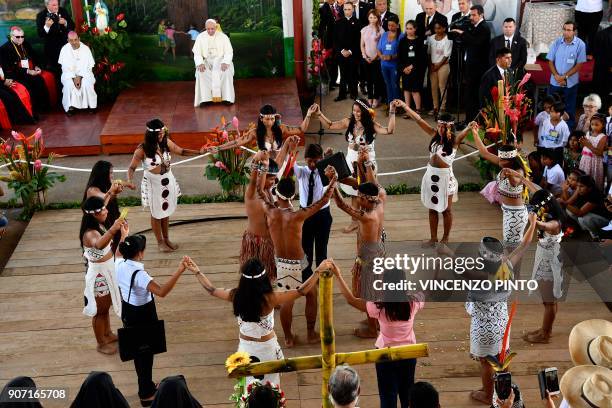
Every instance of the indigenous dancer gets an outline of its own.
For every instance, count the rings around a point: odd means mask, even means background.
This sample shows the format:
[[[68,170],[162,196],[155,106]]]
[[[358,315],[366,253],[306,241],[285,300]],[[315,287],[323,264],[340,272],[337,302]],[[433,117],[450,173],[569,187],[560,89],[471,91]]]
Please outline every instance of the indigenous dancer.
[[[330,183],[327,191],[322,198],[308,207],[294,211],[291,202],[295,195],[295,182],[289,178],[281,179],[276,187],[276,203],[272,202],[259,185],[258,194],[263,203],[269,231],[274,245],[275,260],[279,285],[288,289],[297,287],[308,278],[306,267],[307,263],[302,246],[302,229],[305,220],[319,211],[324,205],[328,203],[335,188],[336,176],[329,174]],[[306,304],[305,313],[307,324],[307,342],[316,343],[320,341],[319,335],[315,330],[317,308],[316,293],[309,293],[306,297]],[[281,322],[285,336],[285,343],[287,347],[293,347],[296,341],[296,336],[291,332],[293,301],[282,304],[280,314]],[[268,170],[268,154],[264,152],[259,169],[252,171],[259,171],[260,177],[265,175]]]
[[[245,207],[248,221],[247,228],[243,234],[239,260],[241,265],[251,258],[256,258],[260,260],[267,272],[269,278],[273,284],[277,278],[276,267],[274,257],[274,247],[266,221],[264,209],[257,193],[257,185],[259,178],[259,161],[263,160],[264,151],[259,151],[253,158],[253,170],[250,175],[250,179],[244,195]],[[277,181],[276,174],[278,171],[278,165],[270,159],[268,172],[265,178],[264,193],[269,195],[269,200],[272,201],[270,190]]]
[[[508,322],[508,311],[507,302],[512,291],[492,289],[488,291],[469,291],[465,309],[471,317],[470,334],[470,356],[481,364],[481,374],[482,388],[471,392],[470,398],[488,405],[492,403],[494,385],[493,378],[493,369],[485,357],[490,356],[496,356],[501,349],[505,330]],[[536,213],[528,214],[529,226],[520,243],[507,257],[503,255],[504,247],[499,240],[489,237],[482,238],[478,255],[483,259],[484,267],[482,271],[476,271],[466,272],[463,277],[471,280],[476,279],[487,280],[492,278],[506,280],[512,278],[514,266],[520,262],[532,240],[536,225]]]
[[[334,188],[334,199],[339,208],[358,221],[357,246],[357,256],[352,271],[352,287],[353,295],[368,300],[372,299],[372,284],[371,279],[374,275],[368,274],[362,277],[362,271],[371,271],[373,259],[377,257],[384,257],[385,252],[384,245],[384,231],[383,227],[384,217],[384,207],[386,200],[386,192],[383,187],[378,184],[374,171],[374,164],[369,159],[368,148],[363,148],[359,151],[358,162],[358,170],[360,174],[365,173],[365,182],[357,185],[354,179],[345,180],[357,186],[358,195],[355,208],[345,203],[338,189]],[[353,331],[357,337],[371,338],[377,337],[376,320],[368,317],[367,321],[367,329],[358,328]]]
[[[321,123],[325,129],[339,130],[346,129],[345,138],[348,143],[348,148],[346,158],[347,163],[350,169],[355,169],[355,163],[357,162],[359,147],[366,147],[369,154],[370,160],[374,167],[373,170],[377,172],[375,149],[375,140],[377,134],[393,134],[395,127],[395,119],[396,107],[400,106],[402,102],[398,100],[392,101],[390,105],[388,127],[383,127],[374,120],[374,111],[366,101],[361,99],[356,99],[352,107],[352,112],[351,116],[337,121],[332,121],[325,116],[322,112],[319,112]],[[341,187],[344,193],[352,197],[352,206],[357,208],[358,196],[356,188],[342,183]],[[353,218],[351,224],[343,230],[346,234],[357,230],[358,226],[357,220]],[[356,170],[354,176],[357,177]]]
[[[208,151],[214,153],[219,151],[237,147],[250,145],[255,141],[259,150],[266,150],[270,152],[270,156],[281,168],[279,173],[282,174],[286,164],[285,159],[288,153],[287,148],[284,143],[285,139],[291,136],[297,136],[302,134],[307,131],[312,114],[317,113],[319,109],[318,105],[314,104],[310,107],[302,123],[299,127],[289,126],[281,123],[281,116],[273,106],[267,104],[261,107],[259,116],[257,126],[249,129],[238,139],[228,142],[222,145],[209,148]]]
[[[119,217],[120,213],[116,198],[123,190],[123,186],[135,190],[135,185],[119,181],[113,181],[113,164],[107,161],[101,160],[94,164],[83,196],[83,202],[88,198],[94,196],[100,197],[104,200],[105,206],[108,211],[108,215],[104,224],[105,228],[109,229]],[[120,235],[118,231],[113,239],[112,247],[114,252],[119,241]]]
[[[104,200],[96,195],[86,199],[82,206],[83,213],[79,235],[84,257],[87,261],[88,268],[85,278],[85,286],[84,295],[87,301],[82,313],[92,317],[92,326],[98,344],[96,349],[102,354],[113,354],[117,352],[117,336],[111,332],[109,312],[111,304],[115,313],[121,317],[121,299],[116,279],[113,255],[111,244],[113,237],[121,228],[125,221],[118,218],[107,231],[104,226],[108,215]]]
[[[478,125],[472,122],[472,129],[474,140],[482,158],[502,168],[497,177],[497,188],[501,197],[503,217],[503,244],[508,251],[512,251],[520,244],[527,222],[528,212],[523,199],[526,187],[535,192],[542,188],[527,180],[529,170],[528,165],[519,155],[514,145],[503,145],[499,147],[497,156],[489,152],[478,135]],[[503,169],[516,170],[522,177],[503,171]],[[519,274],[520,264],[515,264],[515,273]]]
[[[238,351],[247,352],[251,358],[255,357],[259,361],[279,360],[284,358],[282,350],[278,342],[274,329],[274,308],[279,305],[292,304],[298,298],[312,292],[319,278],[320,271],[331,269],[331,261],[325,261],[319,267],[306,281],[294,289],[286,291],[274,291],[263,265],[259,260],[251,258],[241,266],[241,277],[237,288],[229,290],[215,287],[193,262],[189,267],[196,275],[197,279],[208,293],[223,300],[232,302],[234,315],[237,319],[240,335]],[[280,374],[266,374],[263,380],[280,385]],[[255,377],[247,377],[247,384],[254,382]]]
[[[179,246],[169,241],[169,218],[175,211],[180,194],[180,188],[171,170],[171,153],[186,156],[193,156],[203,153],[203,151],[184,149],[174,143],[169,137],[169,130],[160,119],[154,119],[146,123],[146,130],[144,142],[138,146],[134,153],[128,170],[127,183],[131,186],[134,173],[139,163],[142,163],[144,172],[141,185],[141,198],[143,207],[149,207],[151,212],[151,225],[157,241],[159,252],[170,252],[176,250]]]
[[[444,223],[444,233],[440,243],[447,244],[452,226],[452,202],[457,200],[458,182],[453,173],[452,166],[458,147],[476,122],[473,122],[456,137],[454,131],[454,118],[449,114],[445,113],[438,118],[436,129],[429,125],[418,113],[414,111],[406,104],[402,102],[400,106],[404,108],[406,112],[421,128],[426,134],[432,137],[429,146],[429,153],[430,157],[427,168],[422,180],[421,191],[421,200],[424,206],[429,209],[430,240],[424,242],[422,246],[429,247],[435,246],[438,241],[437,236],[439,213],[442,212]]]
[[[531,280],[537,280],[539,289],[545,309],[541,328],[523,335],[524,340],[531,343],[549,343],[553,325],[558,309],[557,299],[561,298],[563,294],[563,282],[561,252],[561,242],[563,235],[563,226],[566,219],[565,214],[560,205],[553,195],[545,190],[539,190],[532,197],[530,202],[538,216],[536,227],[538,231],[538,241]]]

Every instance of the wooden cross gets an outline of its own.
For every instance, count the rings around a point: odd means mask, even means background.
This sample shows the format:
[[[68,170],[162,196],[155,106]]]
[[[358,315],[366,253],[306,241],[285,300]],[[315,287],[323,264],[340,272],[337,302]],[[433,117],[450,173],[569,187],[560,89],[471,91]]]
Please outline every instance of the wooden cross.
[[[328,383],[331,373],[337,365],[347,364],[354,365],[401,360],[429,356],[428,344],[424,343],[378,349],[374,349],[344,353],[335,353],[335,334],[333,326],[333,272],[327,270],[320,273],[319,292],[320,333],[322,354],[313,356],[307,356],[260,362],[240,366],[229,374],[229,378],[237,378],[249,376],[258,376],[266,374],[297,371],[311,369],[322,368],[322,385],[321,389],[323,408],[332,408],[328,393]]]

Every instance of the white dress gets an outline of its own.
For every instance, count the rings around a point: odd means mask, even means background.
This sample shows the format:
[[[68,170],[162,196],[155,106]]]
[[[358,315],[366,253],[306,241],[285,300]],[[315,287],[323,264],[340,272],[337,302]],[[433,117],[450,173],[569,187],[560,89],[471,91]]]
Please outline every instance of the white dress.
[[[556,299],[562,298],[563,293],[562,287],[563,281],[562,269],[563,264],[560,258],[561,241],[563,236],[563,232],[554,235],[544,232],[543,237],[538,240],[535,257],[534,265],[531,279],[541,281],[553,281],[553,294]]]
[[[358,151],[360,147],[365,146],[367,147],[369,155],[369,159],[375,166],[374,170],[377,171],[378,167],[376,163],[375,144],[375,134],[371,144],[367,144],[365,136],[361,135],[356,137],[350,133],[348,135],[349,143],[346,157],[346,161],[349,169],[353,170],[353,163],[358,162]],[[341,184],[339,185],[344,193],[351,196],[357,196],[357,190],[349,185]]]
[[[143,207],[149,207],[152,217],[156,219],[162,219],[171,216],[174,212],[177,206],[178,198],[181,194],[179,186],[171,171],[170,166],[171,157],[169,152],[164,152],[162,155],[156,154],[154,159],[146,157],[142,162],[143,166],[143,176],[141,186],[141,199]],[[154,174],[150,170],[163,164],[167,166],[168,170],[163,174]]]

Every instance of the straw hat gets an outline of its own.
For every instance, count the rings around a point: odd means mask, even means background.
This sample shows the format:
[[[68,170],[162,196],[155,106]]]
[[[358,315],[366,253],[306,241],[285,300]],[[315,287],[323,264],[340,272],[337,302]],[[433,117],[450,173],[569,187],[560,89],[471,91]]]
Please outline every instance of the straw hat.
[[[612,370],[598,366],[588,365],[583,365],[569,369],[563,376],[560,383],[560,389],[564,398],[572,408],[612,408]]]
[[[569,347],[570,355],[574,365],[598,365],[612,370],[612,322],[601,319],[591,319],[579,323],[573,327],[569,337]]]

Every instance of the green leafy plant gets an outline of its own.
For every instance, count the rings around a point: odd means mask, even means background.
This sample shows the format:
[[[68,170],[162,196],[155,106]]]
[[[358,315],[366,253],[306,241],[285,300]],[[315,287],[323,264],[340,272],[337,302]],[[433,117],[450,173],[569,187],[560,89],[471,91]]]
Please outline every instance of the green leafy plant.
[[[7,182],[9,187],[14,191],[16,197],[22,198],[23,210],[19,218],[25,220],[29,219],[37,208],[44,208],[46,204],[46,191],[59,181],[64,182],[66,177],[53,172],[49,172],[49,168],[44,166],[41,159],[44,148],[44,141],[40,127],[28,138],[21,133],[12,131],[12,139],[4,140],[0,138],[0,162],[6,164],[10,176],[1,176],[0,180]],[[51,153],[46,160],[46,164],[51,164],[54,157]]]
[[[96,63],[93,70],[96,78],[96,91],[99,97],[103,101],[111,101],[115,99],[122,90],[129,86],[129,84],[123,71],[125,67],[125,53],[130,44],[130,39],[127,30],[127,24],[124,13],[119,13],[113,22],[109,21],[109,26],[101,33],[96,26],[91,27],[84,23],[81,27],[81,40],[89,45],[94,53],[94,58]]]
[[[220,151],[210,156],[210,164],[206,166],[205,175],[210,180],[218,180],[224,193],[228,195],[243,195],[243,191],[249,180],[250,169],[246,166],[247,155],[245,151],[238,147]],[[238,118],[234,117],[231,123],[226,123],[225,118],[221,117],[221,126],[214,129],[215,135],[208,140],[204,148],[213,148],[238,139],[240,135]],[[231,124],[236,130],[230,133],[228,130]]]

